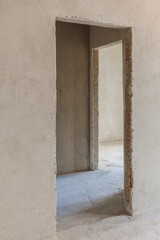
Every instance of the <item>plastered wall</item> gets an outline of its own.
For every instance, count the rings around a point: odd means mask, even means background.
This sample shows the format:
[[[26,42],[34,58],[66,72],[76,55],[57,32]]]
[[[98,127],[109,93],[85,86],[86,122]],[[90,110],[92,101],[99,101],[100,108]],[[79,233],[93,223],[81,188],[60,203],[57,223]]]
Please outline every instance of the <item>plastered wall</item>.
[[[159,145],[160,133],[159,129],[160,115],[158,110],[160,101],[160,73],[159,69],[160,55],[160,37],[159,28],[160,16],[159,12],[160,2],[156,0],[130,0],[115,0],[111,1],[107,0],[80,1],[76,0],[61,1],[53,0],[20,0],[0,0],[0,21],[1,25],[0,38],[0,47],[1,51],[0,58],[0,147],[0,235],[2,240],[55,240],[56,220],[56,135],[56,106],[55,39],[55,21],[57,17],[81,22],[85,21],[94,24],[103,24],[109,26],[132,27],[133,35],[133,140],[133,214],[159,208],[160,196],[159,173],[160,166],[159,155]]]
[[[99,100],[99,142],[110,141],[115,141],[123,139],[123,70],[122,43],[121,43],[116,43],[99,49],[99,82],[98,86],[99,86],[98,92]]]
[[[56,132],[57,140],[57,172],[58,174],[89,170],[89,123],[89,84],[89,27],[85,25],[59,22],[56,24],[57,60],[57,128]]]

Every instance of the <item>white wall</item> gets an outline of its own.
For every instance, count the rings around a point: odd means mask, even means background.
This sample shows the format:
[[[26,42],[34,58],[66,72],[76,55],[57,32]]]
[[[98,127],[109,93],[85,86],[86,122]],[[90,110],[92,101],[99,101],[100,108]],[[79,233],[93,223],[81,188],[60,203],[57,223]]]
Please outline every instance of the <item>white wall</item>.
[[[123,74],[122,51],[122,43],[118,43],[113,45],[105,47],[99,50],[99,107],[99,142],[108,141],[114,141],[123,139]]]

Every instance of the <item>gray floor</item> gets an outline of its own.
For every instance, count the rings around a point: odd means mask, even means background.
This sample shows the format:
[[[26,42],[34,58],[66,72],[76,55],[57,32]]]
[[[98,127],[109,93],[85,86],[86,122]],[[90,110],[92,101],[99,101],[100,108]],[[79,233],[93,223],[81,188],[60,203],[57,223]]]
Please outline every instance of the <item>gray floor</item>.
[[[92,223],[99,220],[111,217],[120,215],[124,215],[123,196],[123,151],[122,142],[117,142],[113,143],[104,143],[100,144],[99,153],[99,170],[95,171],[77,173],[61,175],[57,177],[57,191],[58,195],[57,212],[57,231],[59,232]]]
[[[123,211],[123,171],[122,164],[123,166],[122,144],[120,148],[120,142],[115,144],[109,143],[111,144],[102,143],[100,147],[100,158],[101,162],[99,166],[101,170],[94,172],[90,172],[66,175],[57,178],[58,199],[57,220],[58,218],[57,233],[58,240],[160,240],[160,210],[157,210],[143,214],[130,217],[125,215]],[[117,152],[119,152],[119,157],[117,156]],[[107,160],[112,159],[112,162]],[[118,165],[116,164],[118,159]]]
[[[116,216],[92,222],[92,223],[77,227],[68,230],[62,231],[57,233],[58,240],[160,240],[160,210],[155,210],[155,211],[131,217],[120,215],[122,216]]]

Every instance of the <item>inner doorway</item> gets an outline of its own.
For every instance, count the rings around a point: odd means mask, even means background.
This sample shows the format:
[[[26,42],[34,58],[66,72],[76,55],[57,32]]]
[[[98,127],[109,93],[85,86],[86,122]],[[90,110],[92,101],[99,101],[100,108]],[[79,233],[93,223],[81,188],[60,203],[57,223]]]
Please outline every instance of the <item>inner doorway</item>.
[[[57,62],[57,128],[56,132],[57,142],[57,221],[57,230],[59,231],[92,222],[96,220],[121,214],[124,214],[124,203],[126,203],[125,209],[129,212],[131,204],[131,180],[132,176],[131,172],[131,161],[125,160],[125,174],[121,174],[122,178],[121,180],[123,186],[123,179],[125,176],[125,200],[121,191],[109,195],[109,191],[111,182],[108,177],[109,169],[100,169],[99,155],[98,144],[99,146],[98,129],[98,108],[99,65],[97,65],[99,61],[99,47],[114,43],[120,41],[123,46],[123,62],[125,67],[129,60],[125,57],[129,54],[130,49],[126,52],[124,45],[127,41],[128,32],[123,29],[115,29],[103,27],[92,26],[85,24],[69,23],[57,21],[56,28],[56,40],[57,44],[56,48]],[[125,103],[127,94],[125,82],[127,81],[128,87],[130,87],[131,82],[128,83],[127,77],[128,68],[124,67],[123,75],[124,99],[124,123],[128,121],[126,117],[130,112],[129,108],[126,113],[126,104]],[[131,152],[131,145],[124,144],[124,149],[125,155]],[[126,142],[125,134],[127,126],[130,134],[131,123],[129,119],[129,124],[124,126],[124,142]],[[128,99],[132,99],[130,95]],[[111,178],[116,177],[112,175]]]
[[[109,46],[101,47],[98,51],[98,66],[99,70],[98,79],[98,99],[99,115],[98,124],[99,152],[99,156],[98,169],[105,169],[109,167],[115,167],[124,168],[123,146],[124,132],[124,121],[123,116],[124,114],[123,103],[123,45],[122,41],[121,41],[107,45]]]
[[[118,214],[123,213],[124,205],[124,180],[123,182],[124,174],[124,155],[123,151],[124,147],[123,141],[124,137],[124,121],[123,116],[124,114],[123,103],[123,45],[122,40],[97,49],[98,53],[98,81],[98,108],[99,112],[98,121],[98,169],[102,172],[106,172],[106,183],[110,183],[105,185],[105,189],[107,189],[106,195],[111,198],[117,203],[116,208],[114,204],[107,207],[111,209],[110,212]],[[110,209],[106,209],[106,213]]]

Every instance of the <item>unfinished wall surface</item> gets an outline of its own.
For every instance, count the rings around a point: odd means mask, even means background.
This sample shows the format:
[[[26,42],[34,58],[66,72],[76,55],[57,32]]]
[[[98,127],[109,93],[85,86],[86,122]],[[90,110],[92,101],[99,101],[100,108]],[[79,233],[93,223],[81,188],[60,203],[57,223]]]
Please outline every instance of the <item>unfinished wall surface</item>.
[[[66,1],[48,0],[10,0],[6,1],[0,0],[0,21],[1,25],[0,38],[0,46],[1,50],[0,59],[0,123],[0,192],[0,235],[2,240],[54,240],[56,227],[56,194],[55,181],[56,173],[55,169],[56,163],[56,105],[55,40],[55,23],[56,17],[72,21],[87,22],[94,24],[102,24],[107,26],[132,27],[133,36],[133,151],[133,213],[142,212],[159,208],[160,196],[159,173],[160,166],[159,155],[159,145],[160,133],[159,129],[160,115],[158,110],[160,101],[160,72],[159,68],[160,56],[160,37],[159,28],[160,16],[159,12],[160,4],[159,0],[130,0],[111,0],[100,0],[86,1],[70,0]]]
[[[158,30],[160,18],[159,12],[160,2],[155,0],[153,1],[149,0],[147,3],[143,1],[139,4],[137,0],[133,5],[134,12],[133,35],[133,44],[134,48],[133,55],[133,76],[134,80],[133,87],[133,117],[134,129],[133,133],[134,141],[133,155],[134,173],[133,203],[135,212],[148,211],[154,209],[159,208],[160,196],[159,173],[160,166],[159,155],[159,144],[160,134],[159,127],[160,115],[158,109],[159,109],[160,97],[159,93],[160,91],[160,71],[159,67],[160,55],[160,47],[158,43],[160,40],[160,34]],[[141,24],[137,23],[141,20]],[[141,15],[141,10],[144,13]]]
[[[0,58],[0,132],[0,222],[0,238],[4,240],[36,240],[41,239],[45,240],[55,236],[55,214],[56,198],[55,169],[56,163],[54,162],[55,156],[55,117],[56,101],[54,76],[54,67],[55,61],[54,44],[52,25],[42,6],[36,2],[24,1],[0,1],[0,20],[1,24],[0,39],[0,47],[1,51]]]
[[[115,141],[123,139],[123,74],[122,51],[122,42],[117,44],[113,44],[99,50],[99,85],[98,83],[99,89],[98,95],[99,97],[99,142],[110,141]]]
[[[56,26],[57,58],[57,128],[56,132],[57,140],[57,170],[58,174],[87,170],[89,170],[89,26],[71,24],[69,23],[57,22]]]

